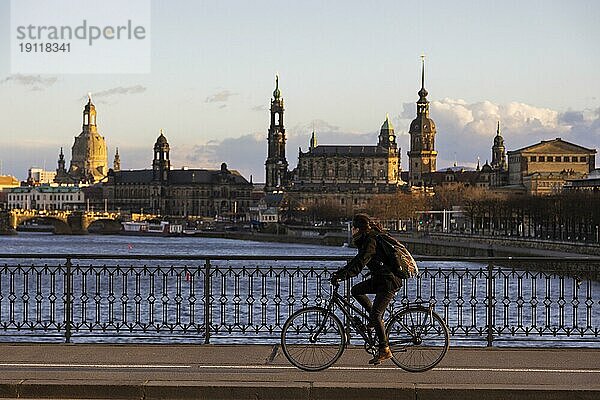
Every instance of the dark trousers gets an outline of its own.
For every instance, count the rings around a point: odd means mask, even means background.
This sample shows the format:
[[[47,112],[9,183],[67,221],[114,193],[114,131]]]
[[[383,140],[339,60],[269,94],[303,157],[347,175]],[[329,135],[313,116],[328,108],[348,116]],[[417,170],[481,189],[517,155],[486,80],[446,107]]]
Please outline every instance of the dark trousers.
[[[352,287],[351,292],[352,295],[365,309],[369,313],[370,321],[374,326],[375,332],[379,340],[379,347],[382,348],[388,346],[388,340],[384,330],[383,317],[384,313],[391,300],[394,298],[396,291],[384,290],[376,290],[373,283],[372,279],[368,279],[359,283]],[[375,294],[374,300],[372,303],[367,294]]]

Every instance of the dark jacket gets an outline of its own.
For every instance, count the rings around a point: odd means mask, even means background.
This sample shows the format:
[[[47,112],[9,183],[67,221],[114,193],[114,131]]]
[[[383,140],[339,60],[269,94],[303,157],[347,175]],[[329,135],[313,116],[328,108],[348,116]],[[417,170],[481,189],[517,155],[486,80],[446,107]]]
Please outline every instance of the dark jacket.
[[[334,273],[337,278],[341,280],[347,279],[356,276],[362,271],[365,266],[369,269],[375,290],[383,292],[388,291],[397,291],[402,285],[402,279],[393,274],[390,268],[384,263],[385,259],[381,252],[380,246],[377,243],[377,236],[380,234],[372,229],[361,234],[353,241],[358,249],[358,253],[346,266]]]

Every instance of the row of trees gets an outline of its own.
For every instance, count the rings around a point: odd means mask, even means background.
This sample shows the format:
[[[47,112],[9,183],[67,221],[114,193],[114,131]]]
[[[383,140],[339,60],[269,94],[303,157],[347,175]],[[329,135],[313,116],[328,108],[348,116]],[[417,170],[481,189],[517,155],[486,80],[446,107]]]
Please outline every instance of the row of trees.
[[[316,205],[288,207],[286,218],[291,221],[318,222],[329,222],[336,223],[350,220],[355,212],[365,212],[381,220],[399,221],[397,220],[420,222],[434,220],[432,216],[427,217],[427,212],[460,208],[463,214],[454,217],[453,221],[460,219],[463,225],[455,223],[447,227],[451,230],[460,228],[468,233],[484,235],[500,235],[562,240],[599,242],[598,229],[600,225],[600,192],[565,192],[548,196],[533,196],[494,192],[483,188],[460,186],[437,187],[434,193],[401,193],[376,195],[363,209],[353,208],[351,204],[342,205],[335,199],[323,201]]]

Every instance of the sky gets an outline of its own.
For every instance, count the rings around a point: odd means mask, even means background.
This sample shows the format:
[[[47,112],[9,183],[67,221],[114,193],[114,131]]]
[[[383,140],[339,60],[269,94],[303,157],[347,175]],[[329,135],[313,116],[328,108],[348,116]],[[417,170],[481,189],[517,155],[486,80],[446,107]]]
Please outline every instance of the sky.
[[[218,168],[222,162],[257,182],[264,182],[264,165],[267,151],[268,109],[277,72],[286,110],[287,158],[291,168],[296,166],[299,146],[306,151],[313,128],[320,144],[376,144],[379,129],[389,112],[401,147],[403,168],[407,169],[408,127],[415,114],[420,84],[421,54],[425,54],[425,83],[431,104],[431,117],[437,124],[438,169],[455,164],[471,166],[489,159],[498,120],[509,151],[556,137],[590,148],[600,149],[600,2],[593,0],[555,1],[329,1],[151,1],[151,72],[122,74],[98,73],[10,74],[10,1],[0,0],[0,171],[25,180],[28,167],[37,166],[55,170],[60,147],[64,147],[68,166],[73,139],[81,132],[81,114],[90,91],[97,107],[99,132],[105,137],[109,150],[109,165],[118,146],[122,169],[151,168],[153,145],[162,128],[171,146],[171,162],[174,167]]]

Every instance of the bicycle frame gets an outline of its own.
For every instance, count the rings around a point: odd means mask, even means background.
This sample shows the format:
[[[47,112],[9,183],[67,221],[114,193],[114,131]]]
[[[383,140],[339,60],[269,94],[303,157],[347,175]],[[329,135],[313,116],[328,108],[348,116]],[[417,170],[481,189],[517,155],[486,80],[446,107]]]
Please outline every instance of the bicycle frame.
[[[338,292],[339,286],[334,286],[334,290],[326,308],[327,312],[327,315],[332,315],[336,317],[334,311],[336,306],[344,315],[349,323],[368,345],[373,346],[375,345],[375,336],[371,334],[370,330],[358,325],[354,320],[355,315],[365,319],[369,319],[368,313],[354,305],[348,301],[341,295]],[[324,326],[323,326],[315,333],[316,337]],[[346,336],[346,345],[349,345],[349,338]],[[356,314],[352,314],[353,311]]]
[[[358,325],[353,318],[357,315],[364,319],[369,319],[368,314],[364,311],[351,303],[338,293],[339,286],[334,286],[333,292],[326,309],[328,315],[335,315],[334,310],[336,306],[344,315],[349,323],[354,329],[363,339],[368,346],[375,346],[375,342],[376,336],[371,334],[370,330]],[[431,302],[422,301],[407,304],[397,311],[393,313],[385,323],[386,328],[388,323],[391,319],[407,309],[411,307],[420,307],[428,311],[425,318],[420,324],[427,327],[428,319],[432,319],[433,305]],[[390,343],[390,345],[403,345],[414,344],[416,340],[420,337],[421,332],[413,332],[403,321],[399,320],[400,324],[405,331],[411,333],[414,339],[407,339]],[[322,326],[314,333],[316,338],[324,327],[325,319]],[[346,336],[346,345],[349,345],[349,338]]]

